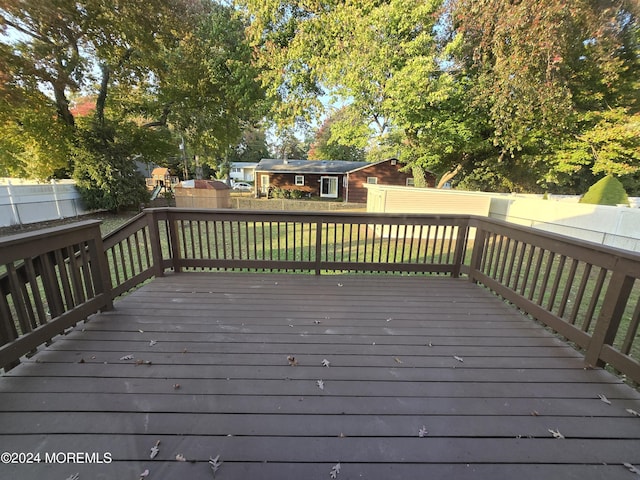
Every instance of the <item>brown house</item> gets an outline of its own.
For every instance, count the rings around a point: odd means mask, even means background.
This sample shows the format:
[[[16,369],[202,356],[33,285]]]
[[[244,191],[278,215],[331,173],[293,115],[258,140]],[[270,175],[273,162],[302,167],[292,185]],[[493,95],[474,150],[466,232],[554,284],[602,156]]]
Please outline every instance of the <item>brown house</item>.
[[[260,196],[267,196],[270,188],[278,188],[288,190],[299,190],[310,196],[317,196],[327,198],[342,198],[345,202],[366,203],[367,199],[367,191],[364,184],[371,184],[398,185],[402,186],[413,185],[413,178],[410,172],[401,171],[403,166],[397,159],[393,158],[373,163],[365,162],[335,161],[282,160],[268,159],[262,159],[256,167],[255,183],[256,193]],[[427,171],[427,181],[429,186],[435,186],[435,175]]]

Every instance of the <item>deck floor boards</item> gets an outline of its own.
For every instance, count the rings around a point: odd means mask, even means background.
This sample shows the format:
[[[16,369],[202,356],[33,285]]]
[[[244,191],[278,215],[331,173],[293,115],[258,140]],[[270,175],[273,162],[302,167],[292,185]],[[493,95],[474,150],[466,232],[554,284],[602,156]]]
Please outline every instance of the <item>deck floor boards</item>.
[[[467,479],[623,479],[635,477],[623,464],[640,465],[640,419],[626,410],[640,411],[640,393],[600,369],[584,369],[581,354],[485,290],[466,281],[440,277],[283,275],[279,274],[185,273],[159,278],[116,302],[115,310],[94,315],[0,378],[0,452],[40,452],[41,462],[25,465],[0,463],[0,478],[33,479],[66,479],[77,473],[80,479],[137,479],[148,469],[150,480],[172,478],[213,479],[207,460],[218,455],[223,462],[215,479],[325,479],[339,462],[338,480],[434,478]],[[149,451],[158,442],[159,454],[151,460]],[[566,438],[554,439],[551,430],[560,432]],[[68,452],[90,453],[73,459]],[[291,366],[287,356],[294,356],[296,365]],[[179,453],[188,461],[175,461]]]

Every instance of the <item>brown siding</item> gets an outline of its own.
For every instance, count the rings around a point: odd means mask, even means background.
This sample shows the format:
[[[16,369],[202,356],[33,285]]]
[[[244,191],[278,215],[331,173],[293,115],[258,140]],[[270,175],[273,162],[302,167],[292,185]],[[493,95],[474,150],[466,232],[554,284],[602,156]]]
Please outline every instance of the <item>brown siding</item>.
[[[338,197],[343,197],[344,190],[343,183],[344,174],[328,174],[290,173],[256,172],[256,180],[258,191],[260,191],[261,185],[261,175],[269,175],[270,179],[270,186],[290,190],[302,190],[309,193],[312,196],[320,196],[320,181],[321,177],[338,177]],[[299,185],[295,185],[295,175],[300,175],[304,176],[304,186]]]
[[[413,173],[400,171],[404,165],[397,161],[396,165],[392,165],[392,159],[386,161],[374,164],[353,172],[349,173],[348,190],[348,201],[356,203],[367,203],[367,190],[363,185],[367,183],[367,177],[376,177],[378,185],[387,185],[406,186],[406,182],[408,178],[413,178]],[[431,187],[435,187],[435,176],[429,172],[426,172],[427,184]]]

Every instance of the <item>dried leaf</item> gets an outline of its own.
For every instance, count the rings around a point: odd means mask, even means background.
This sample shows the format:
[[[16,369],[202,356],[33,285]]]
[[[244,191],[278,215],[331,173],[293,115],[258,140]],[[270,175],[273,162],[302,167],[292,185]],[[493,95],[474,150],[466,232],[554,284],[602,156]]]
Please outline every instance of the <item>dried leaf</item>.
[[[157,343],[157,341],[155,340],[151,340],[149,344],[150,347],[152,347],[156,345]]]
[[[565,437],[557,430],[548,429],[548,431],[552,434],[554,438],[559,439],[564,439]]]
[[[218,455],[214,458],[210,457],[209,462],[209,464],[213,474],[214,479],[216,474],[222,463],[220,460],[220,455]]]
[[[394,360],[396,363],[403,364],[403,361],[398,358],[399,357],[394,357]]]
[[[388,318],[387,317],[386,322],[389,322],[393,320],[393,318]]]
[[[131,354],[121,357],[120,360],[123,361],[131,360],[135,357]]]
[[[298,363],[295,357],[291,355],[287,356],[287,358],[289,365],[290,366],[297,366],[298,364]]]
[[[319,320],[314,320],[314,323],[317,325],[321,324],[321,321]]]
[[[324,390],[324,384],[323,380],[317,380],[317,382],[316,382],[318,387],[322,390]]]
[[[627,412],[632,415],[638,417],[640,417],[640,413],[632,409],[626,409]]]
[[[338,283],[337,285],[338,287],[342,287],[344,285],[342,283]]]
[[[158,455],[159,451],[159,447],[160,441],[158,440],[154,446],[150,449],[150,458],[153,459]]]
[[[424,425],[419,429],[418,434],[418,436],[421,438],[423,438],[429,433]]]
[[[599,394],[598,396],[602,402],[607,403],[605,404],[611,405],[611,403],[604,394]]]
[[[186,462],[186,459],[183,454],[180,453],[176,455],[175,460],[178,461],[182,462]]]
[[[330,472],[330,478],[335,479],[336,479],[338,474],[340,473],[341,465],[342,464],[338,463],[337,464],[333,466]]]
[[[173,388],[176,390],[181,388],[181,385],[179,383],[175,383],[174,385],[173,383]]]
[[[632,473],[637,474],[635,475],[640,475],[640,469],[639,471],[636,467],[629,463],[623,463],[624,466]]]
[[[66,480],[79,480],[79,473],[75,473],[75,474],[70,475]]]
[[[534,410],[529,413],[533,416],[539,416],[539,412],[535,410]]]
[[[463,363],[464,361],[462,357],[457,356],[453,356],[453,358],[459,362]]]
[[[148,469],[147,469],[141,473],[139,477],[142,479],[142,478],[146,478],[149,474],[150,473]]]
[[[327,359],[323,359],[322,362],[322,366],[329,368],[330,367],[330,363]]]
[[[138,329],[139,333],[144,333],[144,331],[140,329]]]

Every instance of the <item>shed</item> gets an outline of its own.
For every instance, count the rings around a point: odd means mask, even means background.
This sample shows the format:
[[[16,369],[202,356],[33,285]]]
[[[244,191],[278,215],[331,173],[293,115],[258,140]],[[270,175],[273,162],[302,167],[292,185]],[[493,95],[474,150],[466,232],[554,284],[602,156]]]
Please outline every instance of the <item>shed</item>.
[[[187,208],[230,208],[231,204],[230,199],[230,187],[223,182],[210,180],[192,180],[181,182],[175,189],[176,207]]]

